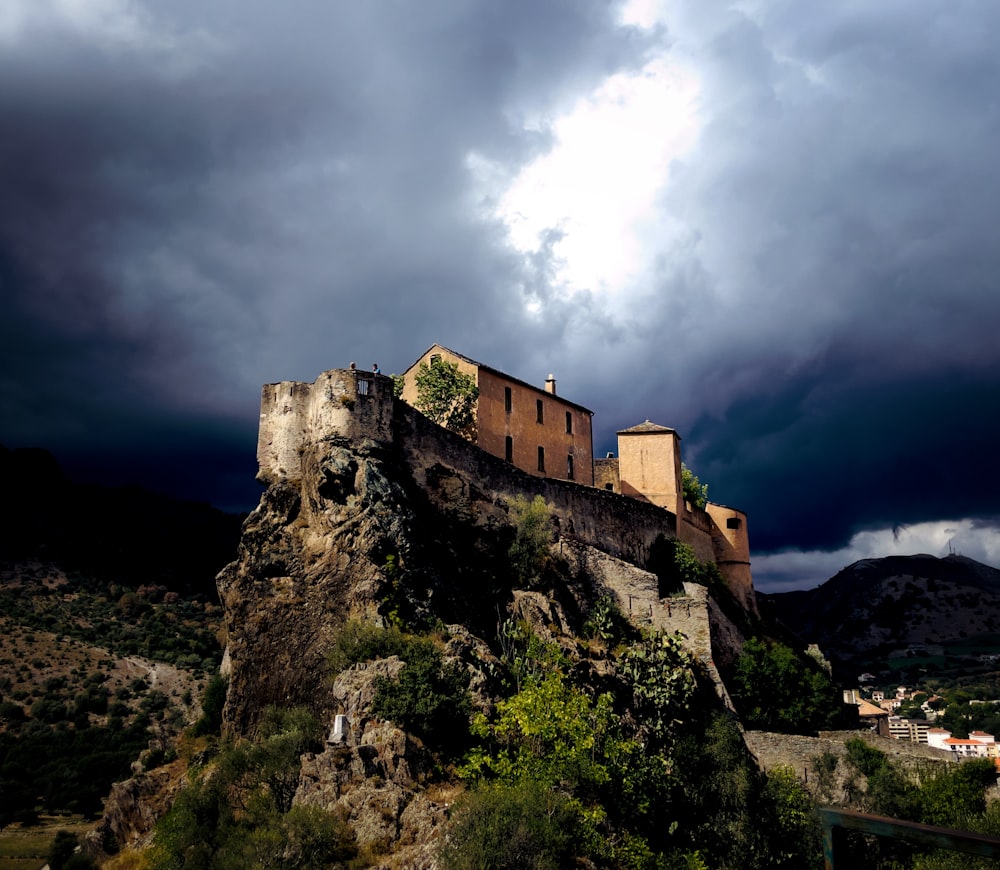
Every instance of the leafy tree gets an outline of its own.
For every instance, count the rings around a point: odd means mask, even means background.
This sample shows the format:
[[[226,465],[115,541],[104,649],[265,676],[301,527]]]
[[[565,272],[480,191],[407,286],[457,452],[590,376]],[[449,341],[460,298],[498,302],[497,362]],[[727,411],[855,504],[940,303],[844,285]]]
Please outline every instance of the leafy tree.
[[[417,392],[415,407],[436,423],[471,440],[476,438],[476,412],[479,390],[474,376],[461,372],[457,364],[436,358],[430,365],[421,364],[415,377]]]
[[[745,724],[751,728],[789,733],[806,733],[834,725],[840,713],[840,700],[838,692],[826,674],[809,659],[801,659],[789,648],[779,643],[768,644],[752,637],[745,644],[736,664],[732,682],[733,696]]]
[[[985,790],[996,782],[996,771],[992,759],[970,759],[958,765],[948,767],[936,773],[920,785],[921,822],[947,827],[962,827],[971,820],[983,814],[986,808]]]
[[[822,853],[822,831],[815,805],[809,793],[800,782],[792,768],[785,766],[779,766],[767,772],[764,790],[764,806],[769,813],[773,812],[769,841],[771,860],[770,866],[787,868],[791,870],[818,865],[817,860]]]
[[[682,463],[681,470],[681,480],[684,499],[692,504],[692,506],[703,511],[707,503],[708,484],[701,484],[699,479],[687,466]]]
[[[508,560],[514,576],[520,583],[529,584],[539,578],[549,558],[549,548],[552,540],[553,530],[551,509],[542,496],[537,495],[530,501],[519,495],[511,500],[510,508],[515,528],[515,536],[508,552]]]
[[[530,683],[514,696],[497,704],[496,718],[492,721],[481,713],[473,718],[472,733],[484,741],[484,745],[473,748],[461,773],[467,778],[488,777],[512,785],[525,779],[550,787],[593,789],[607,782],[609,777],[605,754],[605,741],[612,737],[617,721],[612,709],[612,697],[608,694],[602,695],[594,702],[582,691],[568,684],[559,672],[549,672],[536,682]]]

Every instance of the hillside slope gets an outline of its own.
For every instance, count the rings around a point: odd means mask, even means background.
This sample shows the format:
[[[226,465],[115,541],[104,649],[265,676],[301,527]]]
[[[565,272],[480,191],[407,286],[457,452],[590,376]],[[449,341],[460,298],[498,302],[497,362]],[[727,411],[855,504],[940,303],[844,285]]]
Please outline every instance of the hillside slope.
[[[817,643],[829,657],[844,662],[866,662],[895,655],[918,654],[931,648],[948,647],[957,650],[990,652],[997,645],[1000,628],[1000,570],[956,554],[941,558],[923,554],[896,556],[856,561],[816,589],[759,596],[762,609],[784,623],[805,643]]]

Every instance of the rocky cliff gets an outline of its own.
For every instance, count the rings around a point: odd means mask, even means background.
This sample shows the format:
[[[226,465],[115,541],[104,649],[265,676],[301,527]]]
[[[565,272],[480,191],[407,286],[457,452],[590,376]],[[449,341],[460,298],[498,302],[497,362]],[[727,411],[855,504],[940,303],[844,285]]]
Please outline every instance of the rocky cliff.
[[[307,706],[331,726],[336,715],[346,716],[344,738],[305,758],[296,801],[337,810],[351,822],[362,848],[377,850],[392,842],[397,866],[422,866],[445,818],[449,795],[423,787],[435,762],[422,742],[370,713],[374,681],[398,672],[402,664],[389,658],[336,673],[328,662],[339,633],[350,620],[438,629],[447,662],[461,662],[468,673],[474,706],[488,712],[498,691],[498,624],[509,618],[526,621],[540,638],[560,645],[580,682],[615,680],[612,665],[580,642],[584,623],[601,597],[610,597],[632,624],[681,631],[702,665],[707,687],[729,702],[714,663],[732,659],[742,640],[740,630],[701,586],[688,585],[683,596],[661,597],[661,577],[651,568],[656,541],[675,536],[669,512],[612,493],[524,474],[440,428],[393,398],[389,379],[367,379],[361,394],[350,372],[329,372],[312,385],[282,384],[265,387],[259,453],[264,494],[245,522],[237,557],[217,578],[229,636],[225,665],[230,681],[224,717],[226,731],[235,736],[253,736],[267,705]],[[544,575],[526,590],[512,574],[507,555],[516,532],[511,506],[517,497],[541,495],[550,509],[555,533]]]
[[[341,711],[325,661],[339,627],[352,618],[384,623],[391,615],[410,624],[459,624],[477,636],[491,639],[516,600],[505,556],[515,533],[509,507],[515,497],[541,495],[552,510],[561,575],[548,585],[548,598],[564,617],[563,632],[577,634],[595,599],[609,593],[633,622],[670,629],[684,627],[699,658],[713,671],[715,658],[729,659],[739,642],[738,629],[717,610],[711,623],[704,588],[692,589],[683,603],[661,599],[659,576],[647,569],[655,540],[676,535],[668,512],[644,503],[581,485],[526,475],[437,426],[406,405],[392,399],[390,378],[367,379],[360,394],[352,372],[326,372],[314,385],[284,384],[265,386],[259,454],[264,493],[257,509],[246,519],[237,559],[219,575],[219,589],[226,613],[230,685],[225,719],[232,733],[249,735],[267,704],[305,704],[327,718]]]

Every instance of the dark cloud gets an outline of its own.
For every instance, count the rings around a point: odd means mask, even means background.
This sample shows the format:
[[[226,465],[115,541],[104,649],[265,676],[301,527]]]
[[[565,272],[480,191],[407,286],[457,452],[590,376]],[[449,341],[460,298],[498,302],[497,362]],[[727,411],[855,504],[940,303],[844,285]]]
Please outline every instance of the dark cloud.
[[[860,528],[994,515],[1000,473],[989,439],[997,424],[1000,247],[995,244],[1000,181],[997,171],[1000,8],[983,0],[957,7],[935,2],[809,10],[790,4],[671,3],[653,29],[617,27],[618,7],[601,2],[366,4],[173,3],[168,8],[107,0],[87,7],[15,2],[0,35],[0,443],[51,448],[79,471],[139,478],[229,505],[251,501],[258,389],[266,381],[304,379],[353,359],[398,371],[436,340],[539,384],[553,370],[564,394],[594,409],[598,451],[614,449],[614,431],[649,418],[680,430],[687,457],[718,500],[748,509],[756,550],[838,549]],[[514,249],[470,160],[497,166],[501,185],[553,144],[552,121],[614,73],[636,71],[654,55],[680,64],[698,81],[696,144],[676,159],[655,204],[661,217],[639,278],[613,293],[559,287],[561,226],[552,226],[536,254]]]

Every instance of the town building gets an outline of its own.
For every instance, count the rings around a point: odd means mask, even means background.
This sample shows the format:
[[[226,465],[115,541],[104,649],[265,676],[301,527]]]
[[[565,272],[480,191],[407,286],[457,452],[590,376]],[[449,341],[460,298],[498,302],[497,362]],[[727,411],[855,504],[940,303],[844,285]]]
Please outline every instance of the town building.
[[[998,748],[993,735],[980,731],[971,732],[968,739],[952,738],[951,732],[941,728],[929,728],[927,735],[927,744],[932,747],[949,751],[956,760],[971,758],[998,758]]]
[[[894,738],[911,742],[924,744],[928,744],[928,732],[930,728],[930,722],[925,719],[908,719],[895,716],[888,716],[888,723],[889,735]]]

